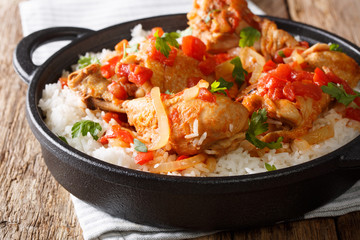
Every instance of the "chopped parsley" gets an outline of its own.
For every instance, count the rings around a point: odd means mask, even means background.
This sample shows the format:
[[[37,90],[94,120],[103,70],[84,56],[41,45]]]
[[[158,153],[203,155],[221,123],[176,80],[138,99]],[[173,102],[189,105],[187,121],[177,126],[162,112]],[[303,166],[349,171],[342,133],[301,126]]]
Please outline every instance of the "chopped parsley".
[[[170,46],[175,46],[173,47],[179,48],[179,45],[176,39],[180,37],[180,33],[175,32],[165,33],[164,32],[163,36],[159,37],[158,32],[157,30],[154,35],[154,36],[156,39],[155,45],[156,49],[162,53],[166,58],[168,58],[171,50]]]
[[[330,45],[330,50],[333,51],[343,52],[339,45],[340,44],[333,43],[331,44]]]
[[[141,142],[141,141],[135,138],[134,141],[134,149],[139,152],[147,152],[148,150],[145,144]]]
[[[265,167],[267,171],[272,171],[277,170],[276,166],[274,165],[270,165],[269,163],[265,163]]]
[[[286,56],[282,50],[280,50],[279,52],[278,50],[278,55],[283,58],[287,57]]]
[[[168,91],[170,90],[166,90],[165,93],[165,94],[172,95],[175,93]]]
[[[241,61],[239,57],[236,57],[229,62],[234,65],[234,69],[233,70],[232,75],[235,80],[236,83],[240,86],[244,83],[245,79],[245,78],[248,73],[243,67]]]
[[[257,111],[259,112],[254,112],[251,117],[249,127],[246,133],[246,140],[247,140],[255,146],[260,149],[267,147],[271,149],[277,149],[282,147],[281,143],[283,139],[282,137],[279,137],[276,142],[269,142],[271,143],[264,142],[255,137],[267,131],[268,129],[268,124],[266,123],[267,117],[267,113],[266,109],[261,109]]]
[[[94,140],[98,140],[98,134],[102,129],[99,123],[94,122],[90,120],[81,120],[83,121],[76,122],[73,126],[71,130],[72,132],[72,138],[79,137],[80,135],[85,136],[88,134],[86,133],[90,133]]]
[[[240,33],[240,37],[239,44],[240,47],[244,47],[248,46],[250,47],[254,45],[255,41],[259,40],[261,36],[261,34],[259,31],[254,28],[250,27],[245,27],[247,28],[242,29]]]
[[[219,92],[224,94],[227,95],[226,90],[230,89],[233,85],[233,83],[227,81],[220,77],[218,81],[215,80],[211,85],[211,87],[210,92],[214,93],[215,92]]]
[[[329,94],[330,96],[335,98],[338,102],[343,104],[346,106],[348,106],[356,97],[360,97],[360,93],[354,91],[355,93],[354,95],[346,93],[342,85],[338,85],[334,83],[330,82],[327,86],[321,86],[322,91],[325,93]]]
[[[58,138],[60,139],[67,144],[68,144],[68,143],[65,137],[59,135]]]
[[[79,67],[77,68],[81,69],[86,67],[94,63],[96,63],[100,64],[100,62],[98,58],[94,57],[89,57],[81,56],[78,61]]]

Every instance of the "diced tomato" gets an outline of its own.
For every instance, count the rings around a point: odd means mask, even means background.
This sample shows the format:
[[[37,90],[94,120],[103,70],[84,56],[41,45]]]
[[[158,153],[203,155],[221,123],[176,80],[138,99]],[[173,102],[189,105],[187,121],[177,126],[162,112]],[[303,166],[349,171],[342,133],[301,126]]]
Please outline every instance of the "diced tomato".
[[[68,78],[64,77],[60,77],[62,78],[59,78],[59,83],[60,81],[61,87],[63,90],[64,86],[68,86],[67,83]]]
[[[294,82],[292,83],[295,94],[296,95],[302,96],[306,96],[312,98],[317,101],[321,99],[322,95],[322,91],[320,87],[312,83]]]
[[[158,50],[156,49],[155,45],[155,41],[152,41],[150,46],[147,50],[147,53],[150,58],[168,66],[173,66],[176,58],[177,56],[177,52],[176,48],[172,47],[168,57],[167,57]]]
[[[151,32],[149,36],[147,37],[150,38],[155,39],[155,36],[154,36],[157,31],[158,36],[160,37],[164,34],[164,30],[160,27],[155,27],[151,29]]]
[[[308,80],[313,81],[314,75],[315,74],[310,72],[304,71],[292,71],[290,77],[291,81],[299,81]]]
[[[135,157],[135,163],[141,165],[142,165],[152,160],[153,160],[154,156],[153,152],[151,151],[147,151],[149,152],[138,152],[136,156]]]
[[[123,121],[119,120],[122,118],[119,114],[119,113],[112,112],[108,112],[103,116],[102,117],[105,122],[109,123],[111,119],[114,119],[117,123],[121,123]]]
[[[215,71],[216,65],[216,61],[214,57],[208,57],[203,61],[199,62],[198,66],[201,72],[206,76],[210,75],[211,74]]]
[[[199,91],[198,98],[204,101],[212,102],[214,103],[216,102],[216,98],[208,89],[204,88],[200,88]]]
[[[176,161],[182,160],[190,157],[191,156],[185,155],[181,155],[177,157]]]
[[[290,66],[287,64],[279,64],[275,70],[271,74],[275,75],[277,78],[284,79],[289,79],[289,78],[291,75],[292,70]]]
[[[198,38],[191,35],[189,35],[182,38],[182,49],[184,53],[188,56],[198,60],[198,61],[202,61],[206,53],[206,45]]]
[[[187,88],[193,87],[193,86],[197,85],[197,83],[203,78],[199,77],[189,77],[187,80]]]
[[[295,99],[295,93],[294,88],[291,82],[287,82],[283,89],[283,93],[286,98],[291,101],[294,101]]]
[[[133,143],[133,140],[134,138],[130,132],[122,129],[120,125],[113,125],[112,124],[111,129],[112,134],[106,135],[104,135],[108,138],[120,138],[123,142],[128,143]]]
[[[100,69],[101,70],[101,74],[107,79],[112,77],[115,73],[115,69],[118,62],[120,61],[121,57],[122,56],[116,56],[108,60],[106,64],[102,65]]]
[[[345,117],[358,121],[360,121],[360,109],[356,109],[351,107],[347,107],[349,108],[346,108]]]
[[[118,83],[117,82],[113,82],[107,86],[108,91],[113,94],[114,97],[121,100],[126,100],[128,96],[127,97],[127,93],[124,87]]]
[[[120,77],[127,77],[130,82],[134,83],[138,86],[140,86],[145,83],[145,82],[150,80],[153,74],[152,70],[148,68],[139,65],[133,64],[119,64],[116,69],[116,74]]]
[[[309,43],[305,41],[301,41],[299,42],[300,46],[307,48],[309,48]]]
[[[321,86],[325,86],[323,85],[327,86],[330,81],[327,76],[320,68],[316,68],[314,72],[315,74],[314,73],[313,81],[316,85]]]
[[[121,56],[123,55],[124,49],[125,47],[126,49],[129,45],[128,41],[125,39],[124,39],[118,43],[115,47],[116,52]]]
[[[103,136],[98,139],[98,143],[99,142],[103,145],[108,144],[109,143],[108,139],[106,135]]]
[[[140,86],[144,84],[146,82],[150,80],[153,74],[152,70],[148,68],[142,66],[136,65],[134,69],[134,71],[129,74],[128,79],[129,81],[134,83],[138,86]]]
[[[281,63],[285,62],[283,60],[284,56],[283,58],[284,55],[285,57],[289,57],[292,53],[295,50],[291,48],[285,48],[283,49],[282,49],[276,52],[273,60],[277,63]],[[281,55],[282,55],[283,55],[282,57]]]
[[[277,64],[271,60],[267,61],[263,67],[263,71],[261,72],[267,72],[276,68],[277,66]]]
[[[231,57],[228,53],[218,53],[220,54],[215,54],[214,56],[216,64],[217,65],[218,65],[232,58]]]

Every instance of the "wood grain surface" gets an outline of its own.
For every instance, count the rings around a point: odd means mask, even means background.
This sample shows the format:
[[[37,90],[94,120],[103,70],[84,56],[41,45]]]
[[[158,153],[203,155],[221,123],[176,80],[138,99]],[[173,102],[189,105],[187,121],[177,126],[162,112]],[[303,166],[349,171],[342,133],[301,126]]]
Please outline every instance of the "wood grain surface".
[[[12,55],[17,43],[21,40],[22,35],[18,4],[22,0],[0,0],[0,34],[1,38],[0,51],[0,131],[0,239],[82,239],[82,232],[74,211],[68,192],[61,187],[53,178],[47,169],[42,158],[40,146],[31,132],[25,119],[25,102],[27,85],[21,81],[12,68]],[[313,25],[330,31],[360,45],[360,1],[356,0],[318,0],[314,1],[308,0],[252,0],[269,15],[283,17]],[[360,239],[360,212],[355,212],[339,217],[314,219],[280,224],[273,226],[237,231],[222,232],[214,235],[200,238],[201,240],[210,239],[340,239]]]

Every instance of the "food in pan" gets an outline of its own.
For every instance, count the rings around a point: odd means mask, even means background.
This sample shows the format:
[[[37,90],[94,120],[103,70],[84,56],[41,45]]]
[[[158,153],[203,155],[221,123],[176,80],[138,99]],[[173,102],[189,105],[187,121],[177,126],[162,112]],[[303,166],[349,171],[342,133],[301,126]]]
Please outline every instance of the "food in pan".
[[[221,176],[245,174],[275,170],[308,161],[332,151],[357,136],[360,128],[360,94],[354,90],[360,79],[360,68],[356,61],[345,54],[337,44],[318,43],[312,46],[280,29],[272,21],[256,16],[250,12],[245,0],[226,1],[194,1],[194,7],[188,14],[189,29],[168,33],[158,26],[146,32],[139,26],[132,30],[133,40],[120,39],[114,50],[104,50],[100,53],[88,53],[81,57],[71,72],[64,72],[57,83],[46,86],[39,104],[45,115],[45,120],[50,129],[68,144],[90,155],[108,162],[126,167],[154,173],[188,176]]]

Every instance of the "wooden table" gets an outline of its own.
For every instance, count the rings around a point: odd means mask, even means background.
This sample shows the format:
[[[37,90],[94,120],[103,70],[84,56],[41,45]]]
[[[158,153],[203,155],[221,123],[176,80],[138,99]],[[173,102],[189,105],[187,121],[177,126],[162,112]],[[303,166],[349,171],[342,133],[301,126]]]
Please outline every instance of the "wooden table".
[[[19,0],[8,1],[0,0],[0,34],[1,38],[0,51],[0,133],[0,239],[82,239],[82,232],[67,191],[60,186],[53,178],[47,169],[42,158],[40,146],[31,132],[25,118],[25,100],[27,85],[20,81],[12,66],[12,54],[16,45],[22,37],[22,33],[18,7]],[[333,32],[355,43],[360,46],[360,0],[317,0],[313,1],[309,0],[253,0],[270,15],[286,18],[310,24]],[[355,212],[340,217],[312,219],[241,231],[224,232],[199,239],[360,239],[360,212]]]

